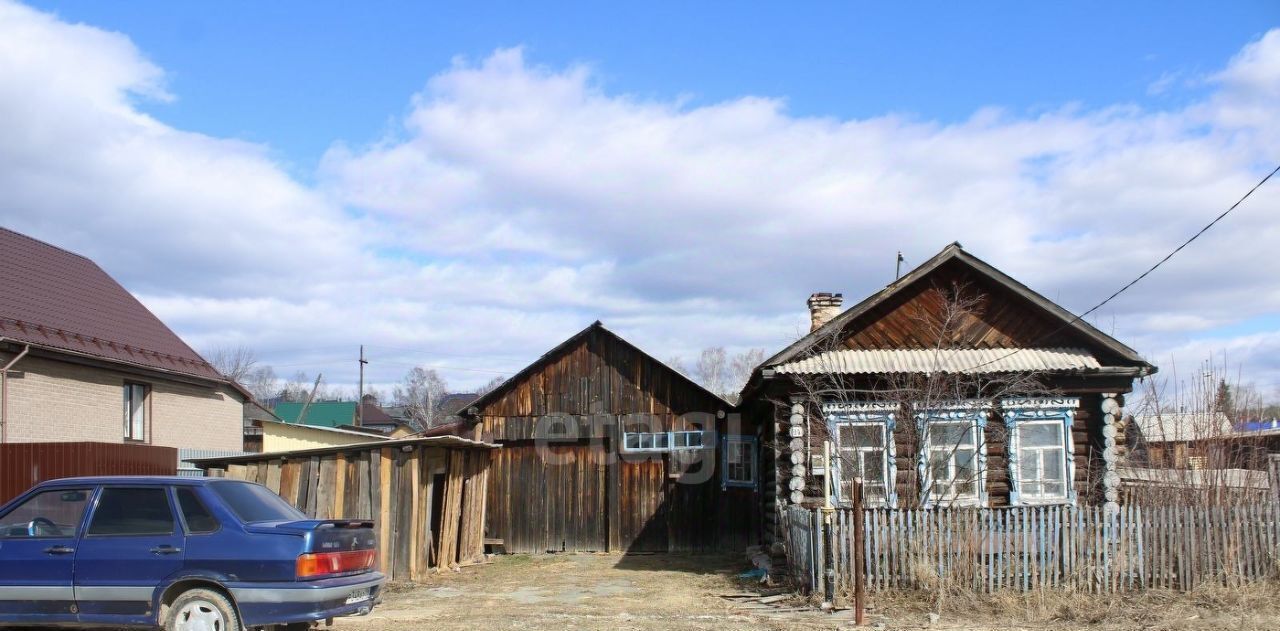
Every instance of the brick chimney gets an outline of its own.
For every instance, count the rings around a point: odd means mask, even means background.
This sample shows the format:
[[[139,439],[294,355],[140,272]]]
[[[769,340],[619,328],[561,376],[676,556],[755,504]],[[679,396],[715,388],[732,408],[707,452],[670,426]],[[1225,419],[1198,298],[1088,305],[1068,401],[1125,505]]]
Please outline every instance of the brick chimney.
[[[811,332],[816,330],[828,322],[840,312],[843,299],[842,293],[817,292],[811,295],[807,302],[811,316]]]

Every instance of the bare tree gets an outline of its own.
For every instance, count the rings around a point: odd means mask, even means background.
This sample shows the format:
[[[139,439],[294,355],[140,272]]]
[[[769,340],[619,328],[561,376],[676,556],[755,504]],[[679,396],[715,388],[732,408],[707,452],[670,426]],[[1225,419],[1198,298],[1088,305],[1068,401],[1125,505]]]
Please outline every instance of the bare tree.
[[[279,395],[282,401],[291,402],[303,402],[310,396],[315,381],[304,371],[297,371],[291,378],[285,381]],[[325,399],[326,389],[322,382],[311,399],[318,401]]]
[[[506,376],[495,376],[484,384],[477,388],[475,392],[477,397],[482,396],[494,390],[506,381]]]
[[[733,356],[729,363],[726,387],[721,396],[732,403],[736,404],[741,390],[745,385],[756,367],[764,360],[764,349],[755,348],[744,351]]]
[[[238,383],[243,384],[258,362],[255,352],[245,345],[224,345],[218,344],[207,350],[204,355],[210,363],[224,376]]]
[[[280,381],[271,366],[263,365],[255,368],[249,372],[241,383],[252,395],[258,402],[266,402],[280,395],[281,389]]]
[[[1252,384],[1228,377],[1226,368],[1210,358],[1197,366],[1189,377],[1180,377],[1177,365],[1171,361],[1162,375],[1149,381],[1134,409],[1134,424],[1126,435],[1132,454],[1126,470],[1126,499],[1134,504],[1157,505],[1238,506],[1256,502],[1267,486],[1265,474],[1269,459],[1265,438],[1236,426],[1258,418],[1267,407]]]
[[[664,363],[669,367],[683,375],[689,377],[690,373],[683,357],[679,355],[671,355]]]
[[[383,391],[373,386],[366,386],[363,398],[365,402],[369,402],[375,405],[380,405],[389,400]]]
[[[930,313],[921,309],[909,314],[916,339],[930,341],[928,362],[909,371],[854,375],[841,364],[839,352],[848,350],[841,330],[820,339],[805,355],[808,368],[789,374],[814,420],[806,431],[809,440],[789,439],[774,447],[781,452],[805,451],[805,463],[829,440],[842,446],[859,445],[858,449],[840,449],[833,453],[832,467],[840,469],[842,481],[847,487],[855,476],[865,479],[864,499],[875,503],[896,492],[899,508],[956,505],[975,493],[988,471],[977,447],[985,443],[1007,444],[1004,423],[997,421],[1004,400],[1055,394],[1041,383],[1039,374],[1028,372],[985,372],[978,367],[952,366],[950,350],[969,347],[966,337],[971,323],[981,315],[987,299],[959,284],[931,289],[939,295],[938,307]],[[839,427],[846,435],[830,436],[826,419],[829,410],[849,409],[870,404],[896,418],[892,435],[855,425]],[[888,458],[886,452],[894,454],[887,471],[876,464]],[[985,429],[971,420],[979,415],[986,415]],[[787,409],[791,402],[774,401],[778,409]],[[813,491],[818,481],[811,477],[805,482]],[[795,472],[809,475],[807,467],[797,467]],[[845,499],[849,488],[836,490]]]
[[[728,364],[726,350],[722,347],[709,347],[703,349],[694,367],[694,378],[706,389],[718,394],[723,393],[726,389],[728,374]]]
[[[412,424],[416,425],[415,429],[422,430],[431,428],[438,423],[439,403],[448,390],[447,382],[434,369],[415,366],[407,372],[401,384],[396,386],[394,395],[397,402],[405,407]]]

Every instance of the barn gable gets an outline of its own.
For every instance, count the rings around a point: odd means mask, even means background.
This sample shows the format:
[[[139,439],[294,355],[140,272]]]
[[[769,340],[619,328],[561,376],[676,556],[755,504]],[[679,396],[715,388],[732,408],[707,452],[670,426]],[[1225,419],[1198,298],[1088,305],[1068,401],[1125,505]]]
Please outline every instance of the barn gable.
[[[555,347],[493,391],[476,399],[462,411],[466,423],[460,433],[498,443],[488,487],[488,532],[511,552],[580,551],[676,552],[681,551],[738,550],[759,541],[758,444],[756,428],[746,428],[732,412],[732,405],[595,322]],[[731,451],[737,476],[747,475],[746,480],[723,473]]]
[[[463,410],[463,415],[474,420],[490,417],[534,417],[552,414],[583,415],[604,414],[617,415],[639,413],[662,415],[679,415],[696,411],[728,410],[732,405],[609,330],[597,321],[555,347],[492,391],[476,399]]]

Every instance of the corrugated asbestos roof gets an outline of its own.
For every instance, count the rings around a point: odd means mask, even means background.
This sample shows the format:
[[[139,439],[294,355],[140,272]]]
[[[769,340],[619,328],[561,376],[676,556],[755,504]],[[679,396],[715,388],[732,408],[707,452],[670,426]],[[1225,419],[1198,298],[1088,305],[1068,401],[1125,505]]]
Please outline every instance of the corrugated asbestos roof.
[[[1234,430],[1229,419],[1224,413],[1204,411],[1192,412],[1163,412],[1134,415],[1134,422],[1140,431],[1144,440],[1148,443],[1179,442],[1234,437]]]
[[[994,373],[1081,370],[1085,371],[1100,369],[1102,364],[1085,349],[1073,348],[1039,349],[1004,349],[940,349],[844,350],[828,351],[809,357],[779,365],[774,369],[780,374],[853,374],[918,373],[946,372],[951,373]]]

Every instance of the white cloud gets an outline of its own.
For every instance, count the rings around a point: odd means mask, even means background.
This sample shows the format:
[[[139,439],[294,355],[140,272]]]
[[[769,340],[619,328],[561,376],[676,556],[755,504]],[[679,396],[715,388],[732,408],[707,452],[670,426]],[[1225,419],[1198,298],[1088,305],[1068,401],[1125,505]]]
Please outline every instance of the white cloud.
[[[136,98],[167,98],[163,74],[126,38],[0,1],[0,179],[0,219],[7,225],[98,259],[197,346],[228,338],[249,343],[290,372],[297,364],[352,382],[356,344],[370,343],[381,382],[393,381],[406,363],[429,358],[440,366],[510,372],[597,317],[663,357],[709,345],[781,347],[805,325],[804,298],[814,290],[843,291],[853,301],[891,281],[897,249],[914,265],[953,240],[1071,309],[1086,308],[1152,263],[1255,183],[1280,137],[1280,29],[1249,44],[1208,81],[1208,92],[1190,105],[1159,111],[1125,103],[1093,111],[1070,104],[1036,116],[990,107],[954,125],[893,115],[849,120],[793,116],[782,99],[750,96],[702,106],[609,93],[598,85],[591,67],[549,68],[530,63],[520,49],[501,50],[478,62],[458,60],[413,97],[401,130],[367,146],[335,145],[324,158],[314,190],[290,178],[262,147],[172,128],[138,111]],[[1216,327],[1280,311],[1274,252],[1280,249],[1279,195],[1273,185],[1100,315],[1121,339],[1158,359],[1172,352],[1202,352],[1186,342]],[[1249,354],[1262,379],[1278,380],[1280,368]],[[453,370],[456,383],[483,383],[492,373]]]

